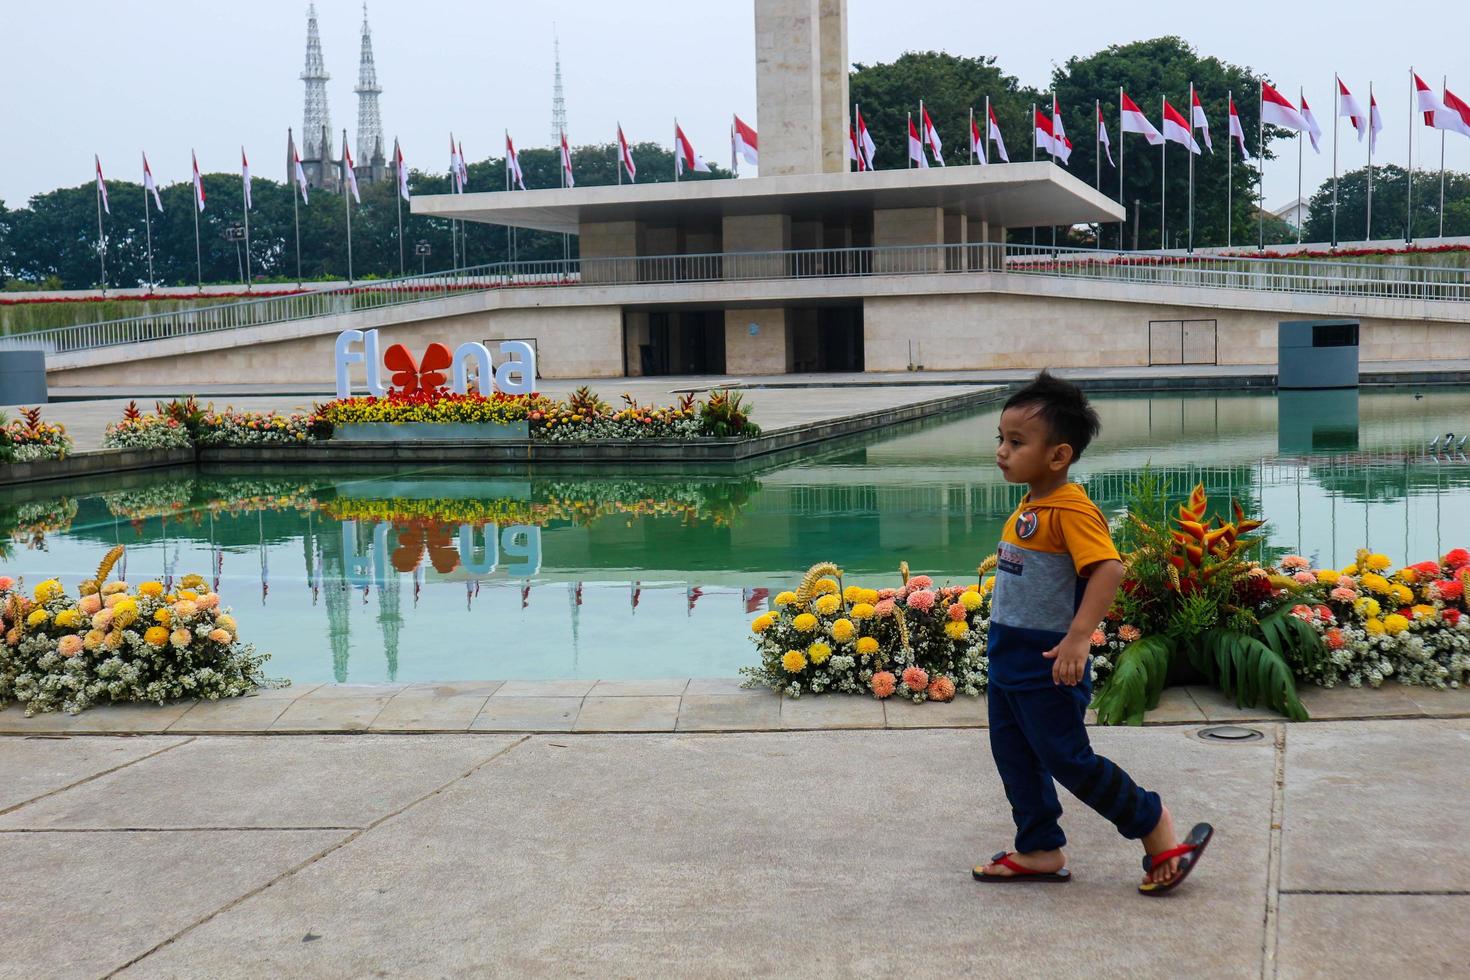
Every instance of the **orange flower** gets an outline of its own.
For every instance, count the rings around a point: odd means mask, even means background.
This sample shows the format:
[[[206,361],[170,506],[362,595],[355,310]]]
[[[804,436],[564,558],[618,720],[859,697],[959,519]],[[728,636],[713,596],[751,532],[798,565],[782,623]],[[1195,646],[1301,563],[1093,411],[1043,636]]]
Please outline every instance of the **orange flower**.
[[[913,691],[926,690],[929,684],[929,678],[927,672],[916,666],[910,666],[903,671],[902,678],[904,683]]]
[[[956,690],[952,681],[943,675],[934,677],[928,688],[928,695],[931,700],[944,702],[951,701],[955,696]]]
[[[892,695],[896,689],[896,680],[893,674],[887,671],[879,671],[874,674],[870,683],[871,690],[877,698],[884,699]]]

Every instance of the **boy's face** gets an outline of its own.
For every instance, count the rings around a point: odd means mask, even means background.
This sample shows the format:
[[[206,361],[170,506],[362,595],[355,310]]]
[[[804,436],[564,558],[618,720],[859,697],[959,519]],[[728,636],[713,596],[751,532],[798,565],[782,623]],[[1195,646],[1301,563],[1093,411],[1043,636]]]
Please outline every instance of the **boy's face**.
[[[1069,443],[1053,444],[1049,428],[1039,416],[1040,405],[1028,404],[1006,409],[999,420],[996,462],[1004,477],[1010,483],[1038,483],[1065,472],[1071,463],[1073,452]]]

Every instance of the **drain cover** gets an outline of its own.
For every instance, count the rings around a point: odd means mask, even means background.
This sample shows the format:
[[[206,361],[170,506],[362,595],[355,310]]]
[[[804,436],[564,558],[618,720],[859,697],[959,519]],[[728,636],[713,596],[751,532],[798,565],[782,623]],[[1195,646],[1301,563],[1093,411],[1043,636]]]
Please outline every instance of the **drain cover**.
[[[1202,729],[1197,733],[1199,737],[1206,740],[1232,742],[1257,740],[1265,737],[1259,730],[1238,726],[1225,725]]]

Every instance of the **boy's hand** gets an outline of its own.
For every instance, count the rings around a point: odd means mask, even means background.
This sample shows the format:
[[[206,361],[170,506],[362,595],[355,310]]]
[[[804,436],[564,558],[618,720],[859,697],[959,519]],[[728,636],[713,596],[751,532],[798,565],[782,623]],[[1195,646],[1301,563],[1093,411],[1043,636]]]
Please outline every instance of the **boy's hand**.
[[[1090,640],[1086,637],[1074,637],[1069,634],[1057,646],[1042,655],[1053,660],[1053,683],[1074,686],[1082,680],[1090,652]]]

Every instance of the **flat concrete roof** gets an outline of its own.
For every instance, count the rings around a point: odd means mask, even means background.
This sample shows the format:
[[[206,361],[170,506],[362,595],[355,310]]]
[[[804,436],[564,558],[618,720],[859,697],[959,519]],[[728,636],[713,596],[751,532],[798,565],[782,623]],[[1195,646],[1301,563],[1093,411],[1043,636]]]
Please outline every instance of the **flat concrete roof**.
[[[789,214],[795,217],[825,217],[890,208],[939,207],[1010,228],[1124,220],[1125,208],[1052,162],[995,165],[709,180],[419,196],[411,200],[412,213],[554,232],[577,233],[582,223],[631,220],[671,224],[749,214]]]

